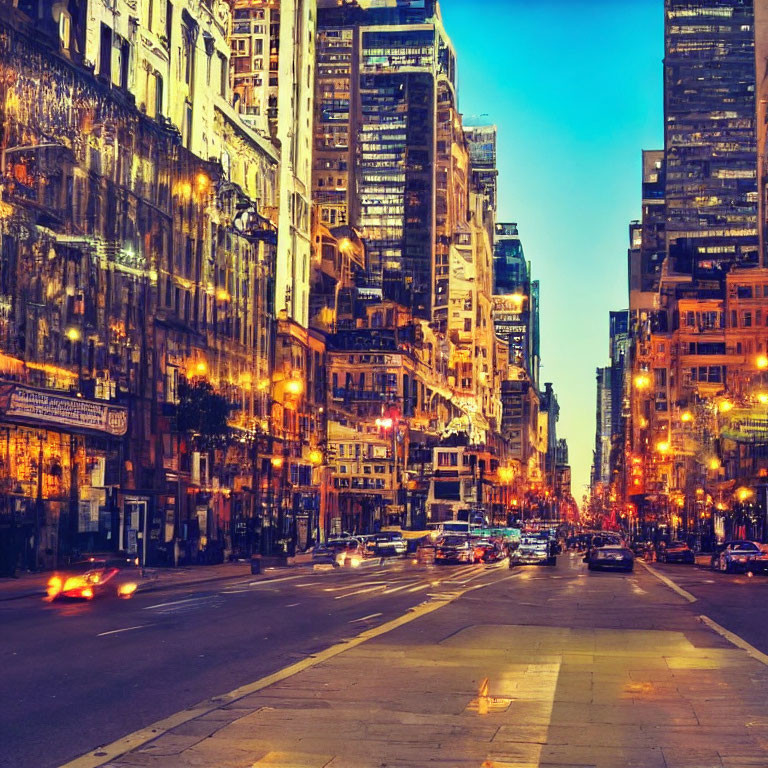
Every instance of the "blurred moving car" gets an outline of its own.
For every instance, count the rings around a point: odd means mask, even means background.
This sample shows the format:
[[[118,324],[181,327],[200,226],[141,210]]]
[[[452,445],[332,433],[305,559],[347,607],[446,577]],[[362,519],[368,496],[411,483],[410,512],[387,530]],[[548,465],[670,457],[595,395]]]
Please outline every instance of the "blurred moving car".
[[[712,556],[710,564],[712,569],[728,573],[745,572],[749,563],[760,555],[761,549],[758,543],[746,540],[735,540],[726,542],[718,546]]]
[[[437,539],[435,547],[435,564],[458,563],[473,563],[475,554],[473,545],[469,537],[458,535],[447,535]]]
[[[612,545],[595,548],[588,554],[588,566],[589,570],[620,570],[632,572],[634,567],[634,555],[629,547]]]
[[[674,541],[664,547],[660,547],[657,554],[657,560],[660,562],[686,564],[695,564],[695,554],[685,541]]]
[[[407,543],[400,532],[390,532],[381,532],[369,537],[365,543],[366,549],[369,554],[381,557],[402,556],[406,554],[408,548]]]
[[[522,536],[519,546],[509,553],[509,567],[512,568],[518,565],[535,564],[540,565],[555,566],[557,562],[556,542],[547,536]]]
[[[107,596],[130,598],[136,591],[142,578],[142,573],[135,558],[108,556],[93,556],[56,571],[49,580],[47,586],[47,597],[51,600],[66,598],[90,600],[96,597]]]
[[[358,567],[362,562],[366,553],[365,547],[360,539],[355,537],[329,539],[325,544],[318,544],[312,551],[312,564],[327,564],[338,566]]]
[[[504,551],[501,545],[497,542],[491,539],[476,539],[473,541],[474,553],[474,558],[475,562],[481,562],[488,563],[497,562],[504,558]]]

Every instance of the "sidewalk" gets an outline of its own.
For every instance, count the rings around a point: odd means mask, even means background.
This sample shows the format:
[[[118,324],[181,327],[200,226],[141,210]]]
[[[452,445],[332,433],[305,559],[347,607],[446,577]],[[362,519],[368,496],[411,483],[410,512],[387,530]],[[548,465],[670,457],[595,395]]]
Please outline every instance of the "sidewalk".
[[[190,585],[240,577],[245,578],[258,578],[251,576],[250,562],[245,561],[206,566],[190,566],[162,569],[146,569],[144,578],[140,581],[139,590],[144,591]],[[0,602],[31,597],[45,597],[47,584],[53,572],[46,571],[39,573],[20,573],[18,578],[0,578]]]

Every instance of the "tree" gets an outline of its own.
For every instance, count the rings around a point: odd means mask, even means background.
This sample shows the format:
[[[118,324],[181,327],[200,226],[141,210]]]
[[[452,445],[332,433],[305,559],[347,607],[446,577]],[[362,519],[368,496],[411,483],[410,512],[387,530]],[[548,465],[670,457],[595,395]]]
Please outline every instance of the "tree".
[[[177,415],[178,431],[191,433],[198,450],[207,451],[225,446],[229,436],[229,429],[227,421],[229,413],[229,404],[225,397],[215,392],[211,384],[205,381],[197,381],[193,385],[183,378],[179,385],[179,403]]]

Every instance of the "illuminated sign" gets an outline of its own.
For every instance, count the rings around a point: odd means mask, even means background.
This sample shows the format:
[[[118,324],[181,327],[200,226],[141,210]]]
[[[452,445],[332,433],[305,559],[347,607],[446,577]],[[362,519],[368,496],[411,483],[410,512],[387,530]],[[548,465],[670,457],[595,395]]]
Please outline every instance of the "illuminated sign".
[[[116,436],[126,435],[128,424],[128,409],[83,399],[51,394],[34,389],[11,385],[3,388],[0,404],[5,417],[22,419],[48,423],[52,425],[99,431]]]

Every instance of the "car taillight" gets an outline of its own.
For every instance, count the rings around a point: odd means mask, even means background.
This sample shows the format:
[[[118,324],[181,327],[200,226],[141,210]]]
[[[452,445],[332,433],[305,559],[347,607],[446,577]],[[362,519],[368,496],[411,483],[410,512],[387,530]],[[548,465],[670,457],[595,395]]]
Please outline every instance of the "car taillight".
[[[54,576],[49,579],[47,587],[47,594],[49,598],[54,598],[61,592],[62,588],[62,580],[58,576]]]
[[[138,584],[130,582],[121,585],[118,589],[118,595],[121,597],[130,597],[137,589]]]
[[[89,599],[93,598],[94,594],[93,590],[91,587],[87,587],[82,589],[80,594],[84,598]]]

